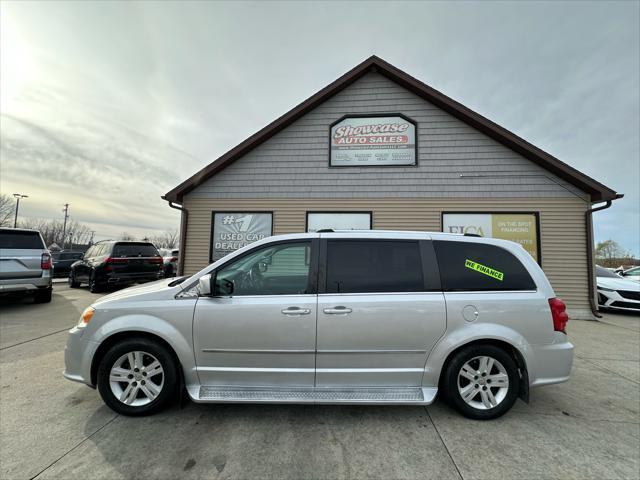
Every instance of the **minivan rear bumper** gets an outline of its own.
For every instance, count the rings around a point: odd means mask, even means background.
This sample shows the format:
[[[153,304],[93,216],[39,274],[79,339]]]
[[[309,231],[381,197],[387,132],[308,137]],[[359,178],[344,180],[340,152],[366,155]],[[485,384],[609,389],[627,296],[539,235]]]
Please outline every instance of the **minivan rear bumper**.
[[[567,381],[569,378],[573,360],[573,354],[574,346],[568,340],[566,335],[560,332],[556,332],[556,338],[554,343],[545,345],[532,345],[531,357],[528,362],[528,371],[531,387],[560,383]]]

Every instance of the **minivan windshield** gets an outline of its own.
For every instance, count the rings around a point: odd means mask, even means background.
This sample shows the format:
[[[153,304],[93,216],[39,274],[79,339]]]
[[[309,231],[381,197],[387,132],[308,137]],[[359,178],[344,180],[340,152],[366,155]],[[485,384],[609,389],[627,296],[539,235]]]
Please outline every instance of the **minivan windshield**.
[[[37,249],[41,250],[45,248],[39,233],[37,231],[3,230],[0,233],[0,249]]]

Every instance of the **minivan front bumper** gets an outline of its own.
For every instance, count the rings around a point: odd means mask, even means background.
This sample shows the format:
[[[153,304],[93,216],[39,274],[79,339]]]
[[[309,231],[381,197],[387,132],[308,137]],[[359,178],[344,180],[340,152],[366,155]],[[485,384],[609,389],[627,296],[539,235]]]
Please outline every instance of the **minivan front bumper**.
[[[544,345],[531,345],[531,353],[527,366],[529,377],[529,383],[531,387],[560,383],[568,381],[573,361],[573,356],[574,346],[568,340],[566,335],[560,332],[555,332],[555,340],[553,343]]]
[[[73,381],[84,383],[90,386],[94,386],[91,380],[91,364],[93,356],[98,347],[98,343],[85,340],[83,337],[83,329],[75,327],[69,331],[69,333],[64,353],[65,363],[65,369],[63,373],[64,377]]]

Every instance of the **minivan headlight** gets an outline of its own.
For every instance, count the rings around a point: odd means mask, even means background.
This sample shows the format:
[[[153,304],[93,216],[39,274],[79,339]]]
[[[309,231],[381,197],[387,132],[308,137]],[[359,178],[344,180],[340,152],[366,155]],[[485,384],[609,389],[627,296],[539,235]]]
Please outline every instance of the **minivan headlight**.
[[[96,310],[92,307],[87,307],[83,312],[76,327],[79,328],[84,328],[89,323],[92,318],[95,311]]]

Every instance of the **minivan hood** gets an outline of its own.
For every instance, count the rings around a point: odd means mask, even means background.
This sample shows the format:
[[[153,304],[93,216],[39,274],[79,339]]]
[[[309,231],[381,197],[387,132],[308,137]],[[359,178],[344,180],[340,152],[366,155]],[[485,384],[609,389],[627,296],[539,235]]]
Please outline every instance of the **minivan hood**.
[[[102,297],[92,304],[98,306],[107,302],[111,302],[131,299],[135,297],[139,297],[148,296],[150,299],[158,297],[154,294],[172,290],[181,291],[179,286],[170,287],[169,284],[175,280],[175,278],[167,278],[156,281],[133,286],[118,291]]]
[[[621,290],[640,291],[640,283],[630,280],[624,278],[602,277],[597,277],[597,286],[603,288],[614,290]]]

